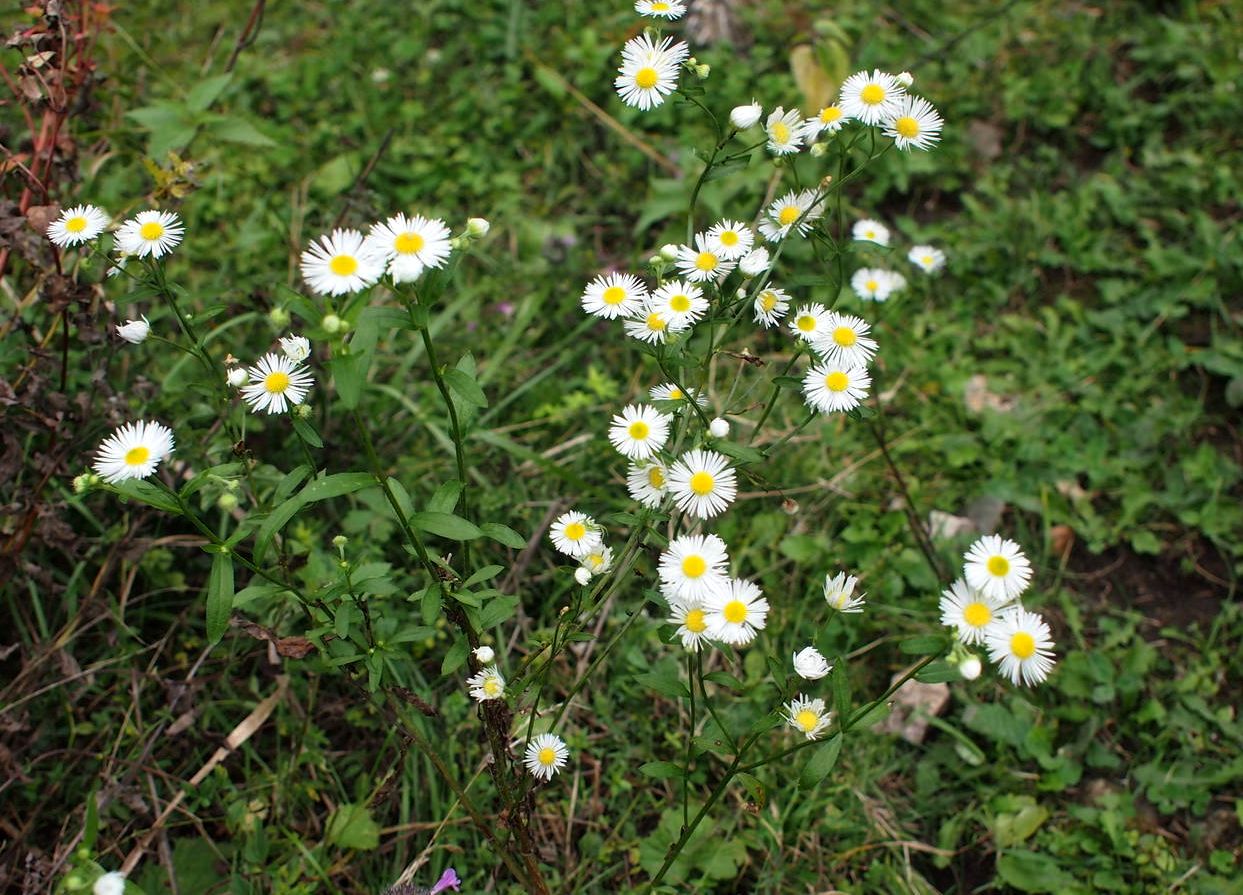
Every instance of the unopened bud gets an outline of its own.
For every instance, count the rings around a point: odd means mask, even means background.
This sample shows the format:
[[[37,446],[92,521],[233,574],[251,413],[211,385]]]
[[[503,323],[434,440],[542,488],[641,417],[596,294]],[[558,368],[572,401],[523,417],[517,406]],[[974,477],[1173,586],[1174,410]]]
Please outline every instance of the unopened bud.
[[[114,871],[102,875],[95,882],[92,889],[93,895],[123,895],[125,884],[125,877],[124,873]]]
[[[247,384],[249,377],[247,370],[240,367],[229,369],[226,378],[228,385],[239,388]]]
[[[488,646],[480,646],[473,651],[475,659],[480,663],[485,665],[493,662],[495,657],[494,650]]]
[[[471,217],[467,223],[467,231],[470,236],[474,238],[481,238],[487,235],[490,230],[490,223],[487,219],[478,217]]]
[[[330,313],[324,316],[321,321],[321,326],[325,332],[332,334],[336,334],[342,329],[343,321],[338,315]]]
[[[712,436],[719,439],[727,437],[730,431],[730,426],[727,420],[719,417],[712,420],[709,425],[709,431]]]
[[[288,325],[290,321],[290,315],[288,311],[282,307],[277,306],[272,308],[269,312],[269,320],[278,327],[282,328]]]
[[[899,73],[896,77],[897,82],[904,88],[908,88],[912,86],[914,81],[914,75],[908,71],[904,71]]]
[[[216,503],[219,508],[226,512],[231,512],[239,506],[239,499],[237,495],[231,492],[224,492],[218,498]]]
[[[695,66],[695,73],[700,80],[705,80],[710,76],[711,70],[711,66],[707,64],[700,64]]]
[[[797,514],[800,509],[798,502],[793,499],[787,498],[782,501],[781,507],[782,511],[791,516]]]
[[[678,256],[680,247],[676,244],[669,243],[662,246],[659,253],[661,258],[668,262],[672,262],[676,260]]]
[[[762,116],[762,105],[752,102],[751,104],[738,106],[733,109],[730,114],[730,123],[739,130],[745,130],[756,125]]]
[[[974,655],[969,655],[959,663],[958,669],[962,677],[966,680],[974,680],[978,678],[982,671],[982,664],[979,658]]]
[[[332,540],[333,546],[339,550],[344,548],[348,543],[348,538],[343,535],[337,535]]]
[[[307,404],[302,404],[294,407],[292,412],[298,419],[309,419],[312,414],[312,408]]]
[[[817,142],[812,145],[809,150],[810,155],[814,157],[822,157],[827,153],[828,147],[827,143],[821,142]]]
[[[584,567],[580,567],[575,570],[574,576],[577,583],[582,586],[588,586],[592,580],[592,576],[590,570]]]

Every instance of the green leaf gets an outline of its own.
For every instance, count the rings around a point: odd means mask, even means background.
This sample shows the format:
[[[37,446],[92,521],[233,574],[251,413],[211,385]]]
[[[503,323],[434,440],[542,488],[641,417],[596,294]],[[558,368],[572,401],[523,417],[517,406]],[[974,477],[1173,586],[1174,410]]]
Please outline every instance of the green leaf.
[[[223,142],[233,143],[247,146],[268,148],[278,146],[277,142],[263,133],[251,122],[239,117],[230,117],[221,118],[212,122],[208,129],[210,135]]]
[[[920,682],[932,684],[962,680],[962,676],[957,667],[943,661],[938,661],[930,664],[916,674],[915,679]]]
[[[487,398],[482,390],[472,377],[460,369],[453,368],[445,371],[444,378],[446,383],[452,391],[469,404],[481,408],[488,407]]]
[[[742,463],[747,464],[763,462],[766,458],[760,450],[728,441],[718,441],[713,444],[714,449],[723,454],[738,460]]]
[[[309,423],[302,419],[295,417],[292,420],[293,430],[311,447],[317,449],[323,449],[323,444],[322,440],[317,432]]]
[[[904,653],[910,655],[937,655],[944,652],[948,645],[945,637],[938,635],[925,635],[908,638],[900,642],[899,649]]]
[[[377,485],[375,477],[368,473],[340,473],[313,480],[296,495],[285,500],[265,519],[257,534],[253,560],[260,563],[272,538],[301,509],[308,504],[345,495]]]
[[[216,101],[231,81],[232,72],[220,75],[206,78],[197,82],[194,87],[189,90],[184,101],[187,108],[196,112],[204,112]]]
[[[347,354],[339,354],[332,358],[330,365],[333,376],[333,383],[343,407],[349,411],[356,408],[360,400],[371,358],[371,352],[355,352]]]
[[[457,505],[462,489],[462,484],[455,479],[444,482],[440,485],[427,504],[426,509],[432,512],[451,513]]]
[[[200,470],[181,488],[180,493],[183,499],[195,493],[215,478],[231,478],[242,474],[243,468],[242,463],[228,463]]]
[[[478,570],[471,575],[463,582],[462,587],[467,588],[479,583],[490,580],[495,577],[501,572],[504,571],[504,567],[500,565],[488,565]]]
[[[515,596],[500,596],[489,601],[479,614],[479,628],[484,629],[491,628],[503,623],[515,614],[520,600]]]
[[[345,803],[339,806],[330,816],[324,837],[330,844],[345,848],[361,850],[371,850],[378,847],[380,828],[366,805]]]
[[[673,698],[690,698],[690,693],[685,684],[678,677],[678,672],[676,666],[673,667],[634,676],[634,680],[641,685],[665,696]]]
[[[728,688],[735,691],[741,691],[744,685],[735,676],[723,671],[716,671],[708,674],[704,675],[704,680],[712,682]]]
[[[485,523],[479,527],[483,535],[505,546],[515,549],[522,549],[527,545],[527,540],[517,532],[505,525],[497,523]]]
[[[1040,893],[1055,892],[1074,886],[1075,882],[1074,877],[1061,869],[1054,858],[1046,854],[1020,850],[1002,854],[997,861],[998,876],[1005,882],[1019,891]]]
[[[851,691],[846,663],[840,655],[834,660],[831,676],[831,682],[833,687],[834,705],[839,724],[843,724],[850,718],[851,704]]]
[[[683,768],[675,763],[664,761],[652,761],[642,765],[637,769],[641,775],[657,780],[662,779],[679,778],[683,776]]]
[[[759,779],[748,773],[740,772],[735,775],[736,781],[742,784],[748,792],[752,800],[759,808],[763,808],[767,802],[767,792],[765,787]]]
[[[420,613],[423,623],[429,625],[433,624],[440,615],[442,603],[442,593],[439,583],[432,583],[424,592],[420,601]]]
[[[810,789],[817,785],[831,772],[837,761],[842,747],[842,738],[840,734],[836,734],[824,744],[810,748],[813,754],[801,772],[798,785],[800,790]]]
[[[446,675],[452,674],[465,665],[468,651],[468,641],[463,637],[458,637],[446,653],[442,661],[441,674]]]
[[[162,510],[180,515],[181,509],[176,500],[164,490],[144,480],[136,479],[128,479],[112,486],[120,496],[138,501],[145,504]]]
[[[209,579],[206,603],[206,616],[207,638],[210,643],[215,644],[219,642],[227,629],[232,610],[234,595],[234,575],[232,555],[218,552],[213,558]]]
[[[474,539],[483,536],[483,531],[472,523],[465,519],[450,513],[434,512],[419,512],[411,515],[409,519],[410,524],[417,529],[448,539],[461,541]]]
[[[803,386],[803,382],[801,378],[790,376],[777,376],[772,381],[773,385],[779,388],[788,388],[801,390]]]

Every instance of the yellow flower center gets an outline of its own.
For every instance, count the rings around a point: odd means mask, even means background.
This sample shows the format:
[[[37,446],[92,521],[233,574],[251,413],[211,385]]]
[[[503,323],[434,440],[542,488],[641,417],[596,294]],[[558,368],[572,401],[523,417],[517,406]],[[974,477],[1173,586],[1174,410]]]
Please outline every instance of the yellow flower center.
[[[1017,658],[1021,660],[1025,660],[1030,658],[1036,653],[1036,644],[1034,638],[1029,634],[1021,631],[1014,633],[1011,637],[1010,646],[1012,654]]]
[[[604,555],[597,553],[589,555],[585,560],[585,563],[597,569],[604,565]]]
[[[778,121],[771,125],[769,130],[772,141],[779,145],[783,145],[789,142],[790,138],[790,129],[784,122]]]
[[[827,389],[834,392],[843,392],[849,387],[849,380],[846,374],[840,371],[835,371],[828,374],[825,378],[825,384]]]
[[[544,747],[539,752],[537,757],[538,763],[544,766],[549,766],[554,764],[556,756],[555,750],[551,747]]]
[[[140,445],[134,447],[127,451],[124,457],[125,464],[129,466],[139,466],[144,464],[148,461],[151,452],[148,447]]]
[[[834,608],[840,611],[847,605],[849,599],[844,591],[840,591],[828,599],[828,603]]]
[[[683,573],[687,578],[696,579],[702,576],[707,571],[707,562],[700,556],[696,555],[692,555],[685,558],[682,563],[682,569]]]
[[[723,609],[723,615],[726,620],[733,624],[741,624],[747,619],[748,613],[748,607],[744,602],[737,600],[733,600],[726,604]]]
[[[684,625],[687,629],[693,633],[703,633],[707,627],[705,620],[705,614],[704,610],[696,608],[688,611],[685,616]]]
[[[331,259],[329,266],[332,273],[338,276],[348,276],[354,274],[359,266],[357,259],[350,255],[337,255]]]
[[[835,106],[829,106],[821,110],[819,117],[821,122],[825,124],[831,123],[841,118],[842,113],[839,107]]]
[[[878,290],[879,285],[877,281],[873,279],[870,279],[865,282],[864,286],[866,291],[870,292],[874,292]]]
[[[425,240],[420,234],[412,232],[405,232],[397,236],[394,242],[394,249],[400,254],[413,254],[417,253],[423,249],[425,245]]]
[[[861,91],[860,98],[865,104],[872,105],[876,105],[884,101],[886,94],[884,88],[876,84],[869,84]]]
[[[843,347],[849,347],[857,344],[857,335],[852,328],[844,326],[839,326],[833,330],[833,339],[836,344]]]
[[[648,424],[640,419],[630,424],[628,431],[629,437],[635,440],[643,440],[647,438],[650,432],[650,428]]]
[[[683,392],[679,389],[675,387],[670,390],[669,395],[669,400],[682,400],[685,396]]]
[[[290,379],[289,375],[281,371],[273,371],[266,376],[264,380],[264,385],[267,392],[274,394],[279,394],[284,392],[288,387],[290,383]]]
[[[985,604],[978,602],[974,602],[967,605],[963,611],[963,617],[967,624],[973,627],[982,627],[988,624],[992,619],[993,612]]]
[[[670,298],[669,305],[672,310],[680,313],[689,310],[691,306],[691,302],[688,296],[684,294],[678,294]]]
[[[798,206],[792,205],[787,205],[778,213],[778,221],[783,226],[790,226],[798,219],[802,212]]]
[[[498,681],[494,677],[484,680],[482,688],[485,694],[490,697],[496,697],[501,692],[501,687]]]
[[[924,255],[921,259],[922,264],[926,266],[931,266],[934,262],[934,258],[930,255]]]
[[[1010,563],[1005,557],[998,555],[994,555],[989,558],[986,565],[988,572],[993,575],[999,577],[1004,577],[1010,570]]]
[[[867,229],[864,234],[865,238],[869,240],[874,240],[876,237],[876,231],[871,229]]]
[[[654,466],[648,469],[648,478],[650,486],[657,489],[663,487],[665,483],[665,476],[663,471],[659,466]]]
[[[718,260],[715,255],[710,252],[702,252],[697,255],[695,263],[696,268],[706,272],[714,270],[718,265]]]
[[[164,235],[165,229],[162,224],[154,221],[150,221],[142,225],[139,232],[141,237],[145,240],[149,241],[153,241],[157,240]]]
[[[902,116],[897,119],[894,124],[894,130],[901,136],[905,138],[913,138],[918,136],[920,132],[919,124],[917,120],[912,117],[906,116]]]
[[[776,306],[778,299],[777,295],[771,291],[765,291],[761,296],[761,307],[766,312],[771,312]]]
[[[820,718],[818,714],[809,709],[803,709],[796,714],[794,719],[797,726],[805,733],[810,732],[819,724]]]
[[[564,531],[564,536],[571,541],[577,541],[583,538],[586,534],[586,528],[584,524],[580,522],[573,522],[565,526]]]
[[[797,328],[803,332],[812,332],[816,327],[816,320],[814,316],[808,315],[801,315],[796,322]]]
[[[700,471],[693,474],[690,479],[689,484],[692,491],[696,494],[702,496],[710,494],[714,490],[715,481],[712,475],[705,471]]]
[[[614,306],[623,302],[626,297],[626,292],[622,287],[616,286],[611,286],[604,290],[602,297],[603,302],[607,305]]]
[[[657,84],[659,75],[656,70],[650,67],[646,67],[639,70],[635,75],[635,82],[637,86],[643,89],[651,89]]]
[[[730,230],[725,230],[720,234],[719,239],[722,244],[730,247],[737,245],[740,241],[740,236],[736,231]]]
[[[655,332],[659,332],[664,330],[666,326],[664,319],[656,312],[651,312],[646,319],[646,325],[648,329]]]
[[[656,12],[666,12],[670,10],[670,6],[668,3],[657,0],[657,2],[653,2],[650,7],[651,11]]]
[[[64,228],[69,232],[76,233],[84,231],[87,226],[87,221],[85,217],[81,216],[75,216],[64,221]]]

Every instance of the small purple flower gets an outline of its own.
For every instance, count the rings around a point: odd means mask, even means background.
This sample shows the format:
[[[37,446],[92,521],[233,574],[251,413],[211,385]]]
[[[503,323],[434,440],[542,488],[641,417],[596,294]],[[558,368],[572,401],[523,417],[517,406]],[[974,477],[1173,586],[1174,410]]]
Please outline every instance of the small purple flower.
[[[461,882],[453,868],[448,868],[442,875],[438,882],[431,889],[429,895],[436,895],[449,889],[458,892]]]

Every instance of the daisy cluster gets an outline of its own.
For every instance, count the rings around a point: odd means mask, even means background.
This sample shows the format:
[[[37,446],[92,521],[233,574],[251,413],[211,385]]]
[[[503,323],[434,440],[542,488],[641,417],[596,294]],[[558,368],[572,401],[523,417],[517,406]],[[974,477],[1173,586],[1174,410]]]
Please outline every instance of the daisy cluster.
[[[851,278],[851,288],[861,300],[882,302],[906,287],[908,281],[901,273],[884,268],[874,267],[863,267],[856,271]],[[930,245],[914,245],[907,251],[907,259],[922,273],[929,275],[939,272],[944,266],[946,259],[944,252]],[[891,247],[890,229],[880,222],[872,219],[864,219],[856,222],[852,229],[852,239],[857,242],[874,244],[886,249]]]
[[[643,34],[627,41],[622,50],[622,61],[613,84],[623,102],[644,111],[660,106],[677,87],[680,75],[684,66],[694,69],[696,65],[685,42],[653,34]],[[648,18],[662,20],[676,20],[686,13],[686,4],[677,0],[638,0],[635,5],[636,12]]]

